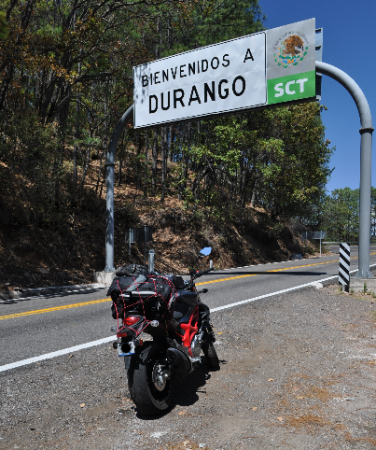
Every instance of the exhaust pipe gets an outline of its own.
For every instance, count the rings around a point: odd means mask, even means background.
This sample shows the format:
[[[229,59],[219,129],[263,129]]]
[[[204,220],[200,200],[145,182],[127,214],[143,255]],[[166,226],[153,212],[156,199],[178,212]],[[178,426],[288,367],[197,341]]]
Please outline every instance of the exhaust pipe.
[[[191,362],[186,354],[179,350],[174,348],[168,348],[166,354],[167,352],[167,358],[173,370],[179,373],[188,373],[192,370]]]

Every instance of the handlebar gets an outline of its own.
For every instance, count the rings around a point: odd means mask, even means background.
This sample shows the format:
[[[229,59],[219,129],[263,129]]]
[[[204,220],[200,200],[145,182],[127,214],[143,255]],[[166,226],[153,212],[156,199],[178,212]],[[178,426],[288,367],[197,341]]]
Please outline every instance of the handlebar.
[[[199,270],[193,271],[192,275],[192,279],[195,279],[202,276],[203,275],[204,275],[214,270],[213,268],[209,268],[209,269],[203,271]]]

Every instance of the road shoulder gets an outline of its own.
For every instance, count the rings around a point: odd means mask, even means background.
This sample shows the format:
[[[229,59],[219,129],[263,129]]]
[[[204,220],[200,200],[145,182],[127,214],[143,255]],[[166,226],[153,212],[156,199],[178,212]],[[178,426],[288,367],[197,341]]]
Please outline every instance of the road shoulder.
[[[38,448],[75,449],[161,449],[176,450],[205,448],[209,450],[262,448],[275,449],[331,448],[374,449],[376,444],[375,409],[376,375],[376,304],[371,295],[357,298],[339,292],[335,285],[318,290],[312,289],[285,294],[233,309],[214,313],[213,318],[218,340],[216,347],[222,361],[220,371],[210,372],[203,367],[184,380],[179,388],[175,406],[169,414],[152,421],[141,418],[129,398],[123,364],[109,344],[20,368],[1,374],[0,446],[7,448],[34,449]]]

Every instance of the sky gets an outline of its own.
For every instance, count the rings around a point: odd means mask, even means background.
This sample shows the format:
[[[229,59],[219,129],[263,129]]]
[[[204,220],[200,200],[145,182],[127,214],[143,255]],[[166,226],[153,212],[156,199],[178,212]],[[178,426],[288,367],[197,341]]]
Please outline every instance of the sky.
[[[364,93],[369,103],[373,119],[373,126],[376,130],[376,0],[317,0],[313,1],[289,0],[285,2],[274,0],[258,0],[265,18],[264,26],[269,29],[311,18],[316,18],[316,28],[323,28],[323,62],[333,65],[342,70],[356,82]],[[323,75],[321,103],[329,109],[321,114],[326,129],[325,136],[336,149],[330,160],[329,167],[334,169],[327,185],[328,193],[338,188],[349,187],[353,189],[359,188],[360,176],[360,119],[355,103],[347,90],[336,81]],[[372,158],[372,186],[376,186],[376,161],[375,148],[376,132],[374,132]]]

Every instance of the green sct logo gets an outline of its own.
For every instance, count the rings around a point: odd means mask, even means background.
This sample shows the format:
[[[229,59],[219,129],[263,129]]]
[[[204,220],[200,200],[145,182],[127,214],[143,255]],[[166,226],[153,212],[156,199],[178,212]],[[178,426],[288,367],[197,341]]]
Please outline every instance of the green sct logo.
[[[274,97],[280,97],[284,95],[286,92],[286,94],[291,96],[296,94],[296,86],[292,87],[292,85],[297,84],[299,84],[299,92],[302,93],[304,92],[304,85],[308,80],[308,78],[302,78],[304,79],[292,80],[290,81],[285,84],[281,83],[276,84],[274,88],[276,92]]]
[[[282,77],[274,79],[268,80],[268,104],[282,103],[316,96],[315,88],[316,86],[315,71]]]

